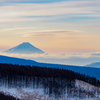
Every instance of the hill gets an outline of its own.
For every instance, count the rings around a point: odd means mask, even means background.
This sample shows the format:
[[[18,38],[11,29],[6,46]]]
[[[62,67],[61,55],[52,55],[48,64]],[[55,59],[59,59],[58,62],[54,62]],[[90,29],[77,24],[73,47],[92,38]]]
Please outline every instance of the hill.
[[[51,100],[67,100],[66,97],[70,100],[91,100],[99,100],[100,98],[100,81],[92,77],[73,72],[73,71],[61,69],[51,68],[35,67],[34,65],[33,67],[29,66],[23,66],[8,64],[0,64],[0,85],[1,83],[0,90],[2,92],[7,93],[22,100],[26,100],[24,99],[27,98],[27,100],[34,100],[31,98],[37,99],[35,100],[39,99],[41,100],[44,98],[46,99],[43,100],[50,100],[44,97],[46,96],[53,98]],[[40,95],[35,92],[35,90],[39,93],[41,90],[41,94]],[[63,98],[64,99],[59,99],[59,98]],[[70,99],[68,98],[73,98],[74,99]],[[30,91],[32,92],[27,92]],[[54,99],[55,98],[57,99]],[[85,99],[86,98],[88,99]]]
[[[52,67],[53,68],[66,69],[81,73],[82,74],[88,75],[92,77],[92,76],[98,78],[96,79],[100,79],[100,68],[87,67],[79,66],[66,65],[56,64],[42,63],[37,62],[32,60],[28,60],[17,58],[4,56],[0,56],[0,63],[14,64],[23,65],[38,66],[42,67],[46,67],[51,68]]]

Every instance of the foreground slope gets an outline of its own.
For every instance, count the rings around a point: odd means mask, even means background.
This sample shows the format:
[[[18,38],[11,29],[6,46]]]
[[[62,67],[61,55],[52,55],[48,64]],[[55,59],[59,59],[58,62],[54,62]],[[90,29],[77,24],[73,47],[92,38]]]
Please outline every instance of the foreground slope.
[[[0,91],[6,94],[10,94],[11,95],[22,100],[68,100],[99,100],[100,98],[100,81],[94,78],[84,75],[68,70],[51,68],[47,68],[32,66],[34,67],[28,66],[23,66],[8,64],[0,64]]]
[[[23,88],[24,89],[10,88],[9,89],[6,87],[0,87],[0,92],[2,92],[6,95],[8,95],[8,94],[18,99],[19,98],[21,100],[56,100],[56,99],[52,98],[50,98],[45,94],[44,96],[43,91],[42,89],[37,89]],[[87,95],[87,97],[83,98],[75,97],[76,98],[72,97],[66,98],[61,98],[57,99],[57,100],[100,100],[100,95],[96,93],[96,91],[100,91],[100,88],[92,85],[88,83],[78,80],[76,80],[76,84],[75,85],[76,89],[80,90],[81,89],[87,91],[87,93],[93,93],[94,93],[94,96],[96,97],[88,97],[88,94]],[[77,94],[79,94],[78,91]]]
[[[11,57],[4,56],[0,56],[0,63],[14,64],[23,65],[38,66],[43,67],[47,67],[51,68],[49,67],[55,68],[66,69],[81,73],[82,74],[84,74],[95,77],[98,79],[100,79],[100,68],[86,67],[78,66],[64,65],[56,64],[42,63],[37,62],[32,60],[28,60],[22,59]]]
[[[21,44],[8,50],[7,50],[3,52],[10,53],[15,53],[26,54],[39,53],[40,54],[41,53],[45,53],[43,51],[35,47],[28,42],[25,42]]]

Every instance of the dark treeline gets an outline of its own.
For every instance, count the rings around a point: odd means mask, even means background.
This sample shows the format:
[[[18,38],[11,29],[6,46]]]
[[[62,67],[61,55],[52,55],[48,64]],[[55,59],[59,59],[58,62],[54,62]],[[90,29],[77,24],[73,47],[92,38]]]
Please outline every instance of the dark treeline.
[[[49,68],[44,67],[32,66],[34,67],[28,66],[17,65],[7,64],[0,64],[0,74],[4,76],[10,76],[10,77],[18,75],[21,76],[36,77],[45,77],[45,78],[49,77],[58,78],[58,77],[62,79],[74,80],[76,79],[84,81],[96,86],[100,87],[100,81],[97,79],[93,77],[91,77],[87,75],[85,75],[78,73],[65,69]]]
[[[5,75],[13,76],[11,75],[16,76],[16,75],[23,76],[31,76],[35,77],[33,76],[42,77],[50,77],[57,78],[55,77],[66,78],[71,80],[75,79],[75,73],[71,71],[67,70],[52,68],[40,67],[36,66],[30,67],[32,66],[23,66],[8,64],[0,64],[0,74]]]

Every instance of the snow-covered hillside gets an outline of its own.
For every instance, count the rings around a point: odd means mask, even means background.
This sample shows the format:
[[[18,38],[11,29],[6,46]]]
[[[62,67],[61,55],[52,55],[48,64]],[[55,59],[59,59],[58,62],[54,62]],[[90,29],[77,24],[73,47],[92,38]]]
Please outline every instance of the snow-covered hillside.
[[[77,88],[87,92],[87,93],[91,94],[91,95],[96,97],[96,99],[97,100],[97,99],[100,100],[100,87],[97,87],[83,81],[77,80],[76,81],[76,86],[75,84],[76,88]]]
[[[44,94],[43,89],[41,88],[39,89],[25,88],[20,89],[14,88],[3,87],[5,86],[1,87],[0,88],[0,92],[6,93],[4,94],[6,95],[10,95],[16,97],[16,100],[18,98],[22,100],[55,100],[57,99],[55,98],[50,98],[48,95]],[[76,89],[77,90],[81,88],[83,90],[87,91],[87,93],[94,93],[94,96],[96,97],[91,97],[90,95],[92,94],[87,94],[87,95],[84,99],[84,95],[83,98],[75,97],[74,96],[69,98],[65,97],[67,98],[60,98],[56,100],[99,100],[100,100],[100,88],[97,87],[82,81],[78,80],[76,80],[76,85],[75,83]]]

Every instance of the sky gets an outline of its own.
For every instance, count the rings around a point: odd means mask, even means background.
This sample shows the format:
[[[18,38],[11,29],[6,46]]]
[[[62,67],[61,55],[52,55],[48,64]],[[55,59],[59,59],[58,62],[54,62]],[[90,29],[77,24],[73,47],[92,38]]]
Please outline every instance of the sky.
[[[79,54],[83,55],[84,54],[88,54],[100,52],[100,44],[99,46],[100,40],[100,0],[0,0],[0,52],[4,51],[10,48],[22,43],[23,42],[28,42],[49,54],[68,54],[72,55],[75,54]]]

